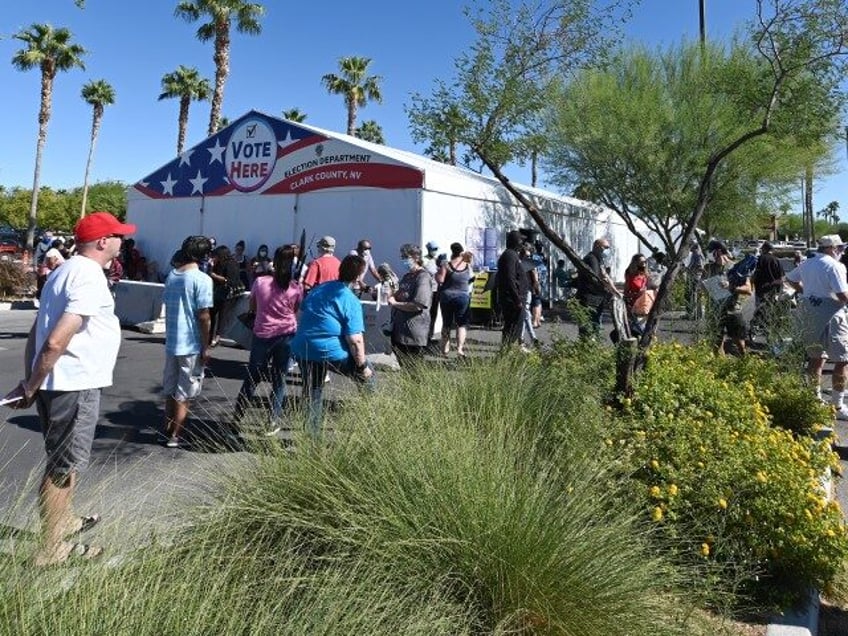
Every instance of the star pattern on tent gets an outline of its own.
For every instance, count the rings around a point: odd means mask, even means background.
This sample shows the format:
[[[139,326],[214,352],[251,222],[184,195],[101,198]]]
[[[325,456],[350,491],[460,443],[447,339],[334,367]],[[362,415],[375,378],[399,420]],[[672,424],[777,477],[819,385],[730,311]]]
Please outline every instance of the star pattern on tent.
[[[210,157],[209,164],[210,166],[216,162],[220,162],[223,166],[223,154],[227,146],[220,145],[220,139],[216,138],[215,141],[215,145],[206,149],[210,152]]]
[[[201,172],[202,171],[198,170],[197,175],[194,179],[189,179],[189,181],[192,185],[192,190],[191,194],[198,193],[203,194],[203,186],[206,181],[208,181],[208,178],[203,177]]]
[[[174,186],[177,182],[176,180],[172,180],[170,172],[169,172],[166,180],[161,182],[162,185],[163,193],[168,195],[173,196],[173,190]]]
[[[278,141],[278,145],[280,148],[284,148],[294,143],[298,140],[292,138],[291,134],[291,130],[289,129],[286,134],[285,139]]]
[[[229,140],[236,127],[240,126],[242,121],[250,119],[263,119],[274,131],[280,153],[284,147],[290,150],[305,140],[314,136],[312,132],[278,119],[251,112],[219,132],[180,154],[169,162],[136,183],[134,187],[147,196],[155,198],[173,197],[178,198],[196,196],[223,196],[233,191],[234,187],[227,174],[226,157]]]

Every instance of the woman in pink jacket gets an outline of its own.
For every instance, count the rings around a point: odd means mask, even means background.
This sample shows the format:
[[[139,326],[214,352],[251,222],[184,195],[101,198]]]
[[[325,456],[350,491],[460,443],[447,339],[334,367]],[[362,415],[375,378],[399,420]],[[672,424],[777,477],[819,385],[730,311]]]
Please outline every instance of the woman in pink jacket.
[[[276,249],[273,261],[273,275],[256,277],[252,287],[250,298],[250,308],[255,314],[252,343],[246,376],[236,401],[236,419],[240,418],[254,397],[256,386],[264,379],[269,379],[272,385],[271,422],[267,435],[275,435],[280,429],[280,421],[286,396],[286,384],[285,379],[291,351],[290,343],[297,329],[297,315],[303,296],[303,287],[292,275],[294,252],[290,244]]]

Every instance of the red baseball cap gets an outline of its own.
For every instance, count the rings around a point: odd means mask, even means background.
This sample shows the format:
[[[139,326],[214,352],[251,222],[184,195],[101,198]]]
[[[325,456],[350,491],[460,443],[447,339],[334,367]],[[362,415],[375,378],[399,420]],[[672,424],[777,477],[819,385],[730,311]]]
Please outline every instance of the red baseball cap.
[[[137,228],[135,224],[123,224],[114,216],[110,212],[98,211],[89,214],[78,221],[74,229],[75,240],[80,243],[85,243],[109,236],[114,235],[119,235],[123,236],[136,233]]]

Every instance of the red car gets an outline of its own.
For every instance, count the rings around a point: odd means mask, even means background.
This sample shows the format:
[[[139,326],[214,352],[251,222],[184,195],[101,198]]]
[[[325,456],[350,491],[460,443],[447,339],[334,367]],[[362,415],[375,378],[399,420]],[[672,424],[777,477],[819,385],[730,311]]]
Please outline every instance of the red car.
[[[15,259],[20,257],[22,250],[20,244],[15,239],[5,238],[0,240],[0,260],[5,261]]]

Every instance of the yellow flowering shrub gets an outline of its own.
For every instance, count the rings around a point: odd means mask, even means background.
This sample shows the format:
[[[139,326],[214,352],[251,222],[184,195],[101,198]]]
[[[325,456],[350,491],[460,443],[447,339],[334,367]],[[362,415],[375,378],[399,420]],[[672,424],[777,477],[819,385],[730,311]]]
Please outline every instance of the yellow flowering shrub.
[[[637,376],[633,398],[623,401],[619,439],[614,440],[623,470],[634,477],[634,495],[643,499],[646,518],[657,529],[656,540],[682,564],[713,572],[718,591],[742,592],[758,600],[785,604],[809,586],[827,590],[848,554],[848,536],[838,504],[827,501],[821,478],[838,462],[828,443],[774,425],[774,416],[762,399],[790,401],[787,396],[763,398],[759,375],[748,372],[757,366],[745,360],[715,358],[707,348],[660,344],[651,348],[647,368]],[[771,377],[771,387],[781,386],[784,379]]]

